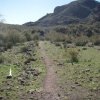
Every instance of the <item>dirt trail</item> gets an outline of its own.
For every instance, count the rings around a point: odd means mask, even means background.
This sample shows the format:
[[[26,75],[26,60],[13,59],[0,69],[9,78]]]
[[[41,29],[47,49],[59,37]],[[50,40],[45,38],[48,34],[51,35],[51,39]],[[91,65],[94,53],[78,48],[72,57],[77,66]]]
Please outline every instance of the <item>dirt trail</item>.
[[[49,99],[52,100],[60,100],[56,98],[58,98],[57,95],[57,88],[56,81],[57,77],[56,79],[55,67],[54,69],[55,65],[54,66],[53,62],[48,56],[46,53],[45,45],[44,42],[40,41],[39,44],[42,58],[45,64],[47,72],[44,82],[44,90],[45,92],[53,94],[56,99]]]

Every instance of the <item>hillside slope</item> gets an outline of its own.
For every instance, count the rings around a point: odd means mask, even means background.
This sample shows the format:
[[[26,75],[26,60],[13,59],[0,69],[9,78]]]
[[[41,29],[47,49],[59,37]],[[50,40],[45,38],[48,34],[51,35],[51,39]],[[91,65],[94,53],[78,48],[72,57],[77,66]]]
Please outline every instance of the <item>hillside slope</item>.
[[[37,21],[34,23],[30,22],[32,23],[26,23],[25,25],[31,26],[32,25],[48,26],[55,25],[63,25],[76,23],[85,22],[91,22],[100,21],[100,2],[98,2],[94,0],[76,0],[78,1],[74,1],[68,4],[61,6],[59,6],[54,9],[54,13],[48,14],[41,18]]]

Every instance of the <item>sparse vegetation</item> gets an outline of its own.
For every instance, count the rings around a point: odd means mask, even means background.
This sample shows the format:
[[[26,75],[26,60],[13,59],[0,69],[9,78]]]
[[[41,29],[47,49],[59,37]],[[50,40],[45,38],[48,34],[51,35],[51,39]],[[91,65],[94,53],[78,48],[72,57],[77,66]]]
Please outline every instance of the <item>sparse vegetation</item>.
[[[67,58],[69,58],[71,63],[78,62],[78,56],[79,54],[77,50],[75,49],[69,49],[69,51],[66,51],[69,53],[69,57]]]
[[[73,94],[66,97],[71,99],[72,95],[76,95],[79,96],[80,99],[83,99],[85,94],[85,98],[87,99],[89,98],[93,99],[93,98],[98,100],[100,97],[97,93],[99,93],[99,76],[100,76],[99,72],[100,68],[99,67],[99,63],[100,53],[98,49],[93,47],[92,48],[90,47],[86,48],[87,47],[83,46],[78,46],[75,48],[66,48],[66,50],[65,52],[65,48],[61,48],[58,46],[54,46],[56,45],[46,41],[45,46],[46,44],[45,49],[47,49],[47,54],[54,60],[56,65],[57,65],[56,70],[57,75],[59,76],[58,83],[61,90],[65,96],[69,93]],[[71,58],[67,55],[70,54],[72,56],[72,60],[76,62],[77,60],[78,62],[73,64],[73,65],[67,61],[66,63],[66,57],[67,59]],[[83,50],[84,47],[87,50]],[[77,89],[77,94],[76,92]],[[75,61],[74,59],[75,57]],[[80,96],[81,94],[81,98]],[[93,96],[90,96],[91,95]]]
[[[1,19],[0,22],[0,100],[52,100],[57,94],[57,100],[68,100],[100,100],[100,60],[100,13],[99,15],[100,9],[100,3],[94,0],[78,0],[68,4],[70,5],[59,6],[55,8],[54,13],[48,14],[39,20],[40,21],[26,23],[22,25],[17,25],[3,24]],[[9,80],[7,77],[9,74],[10,67],[12,70],[12,76]],[[44,90],[45,82],[47,90],[49,88],[49,92]],[[56,93],[53,87],[57,87]],[[54,91],[51,94],[50,90]],[[42,44],[40,47],[40,42]],[[51,82],[51,80],[54,81],[55,82]]]
[[[0,64],[4,62],[4,57],[0,52]]]
[[[23,94],[27,95],[29,91],[38,91],[42,90],[42,81],[44,78],[45,73],[45,69],[44,65],[41,60],[40,57],[40,53],[38,47],[39,46],[35,46],[35,42],[31,42],[33,41],[29,42],[28,42],[15,46],[12,48],[2,53],[2,55],[0,55],[0,86],[0,97],[1,95],[3,99],[11,100],[10,99],[20,100],[23,95]],[[10,79],[6,79],[6,76],[9,75],[9,69],[12,68],[12,78]],[[28,61],[27,64],[24,62]],[[5,59],[2,58],[6,57],[5,58]]]

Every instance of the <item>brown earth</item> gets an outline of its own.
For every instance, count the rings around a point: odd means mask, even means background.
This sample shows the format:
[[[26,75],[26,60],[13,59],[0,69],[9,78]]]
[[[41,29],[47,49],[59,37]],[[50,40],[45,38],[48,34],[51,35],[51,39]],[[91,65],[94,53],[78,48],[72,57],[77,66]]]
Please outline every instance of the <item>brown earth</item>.
[[[60,99],[59,94],[56,93],[58,93],[58,89],[56,81],[57,77],[55,71],[55,66],[53,62],[54,61],[50,59],[46,53],[46,50],[44,46],[44,42],[40,41],[42,42],[39,42],[39,45],[41,53],[42,58],[44,63],[46,67],[47,72],[46,75],[43,86],[44,90],[44,92],[48,93],[53,96],[51,97],[53,98],[47,99],[50,100],[59,100]]]

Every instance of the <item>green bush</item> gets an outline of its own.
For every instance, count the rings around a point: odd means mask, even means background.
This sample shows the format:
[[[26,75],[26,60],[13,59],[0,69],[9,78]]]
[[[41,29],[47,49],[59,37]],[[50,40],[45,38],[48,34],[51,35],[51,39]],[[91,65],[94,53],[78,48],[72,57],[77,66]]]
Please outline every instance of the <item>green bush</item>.
[[[39,34],[38,33],[34,33],[36,34],[32,35],[32,39],[35,41],[39,40]]]
[[[4,62],[4,56],[0,54],[0,64]]]
[[[27,41],[31,41],[32,39],[32,38],[31,34],[26,32],[27,33],[24,33],[25,36]]]
[[[95,35],[91,37],[91,42],[95,45],[100,46],[100,35]]]
[[[59,46],[57,47],[61,46],[61,43],[60,42],[55,42],[55,46]]]
[[[96,45],[100,46],[100,35],[96,36],[94,36],[94,45]]]
[[[9,33],[6,38],[7,38],[7,41],[13,43],[13,45],[14,45],[19,42],[20,42],[20,35],[16,33]]]
[[[82,41],[78,41],[74,44],[77,46],[85,46],[87,43],[88,42]]]
[[[20,51],[23,52],[27,52],[28,51],[28,47],[26,46],[22,46],[24,47],[21,47]]]
[[[5,46],[6,49],[11,49],[13,45],[13,43],[12,42],[8,42]]]
[[[96,40],[94,43],[94,45],[100,46],[100,40]]]
[[[48,33],[45,35],[46,40],[50,40],[54,42],[61,42],[66,40],[65,34],[58,33],[54,31],[52,31]]]
[[[73,49],[74,50],[70,50],[69,52],[70,58],[71,63],[76,62],[78,62],[78,55],[79,55],[78,51],[77,51]]]
[[[4,46],[4,37],[1,33],[0,36],[0,46]]]
[[[0,47],[4,46],[4,41],[0,40]]]
[[[37,40],[34,41],[35,46],[39,46],[39,44]]]
[[[88,42],[88,37],[84,36],[80,36],[81,37],[77,37],[75,40],[76,47],[77,46],[85,46]]]

